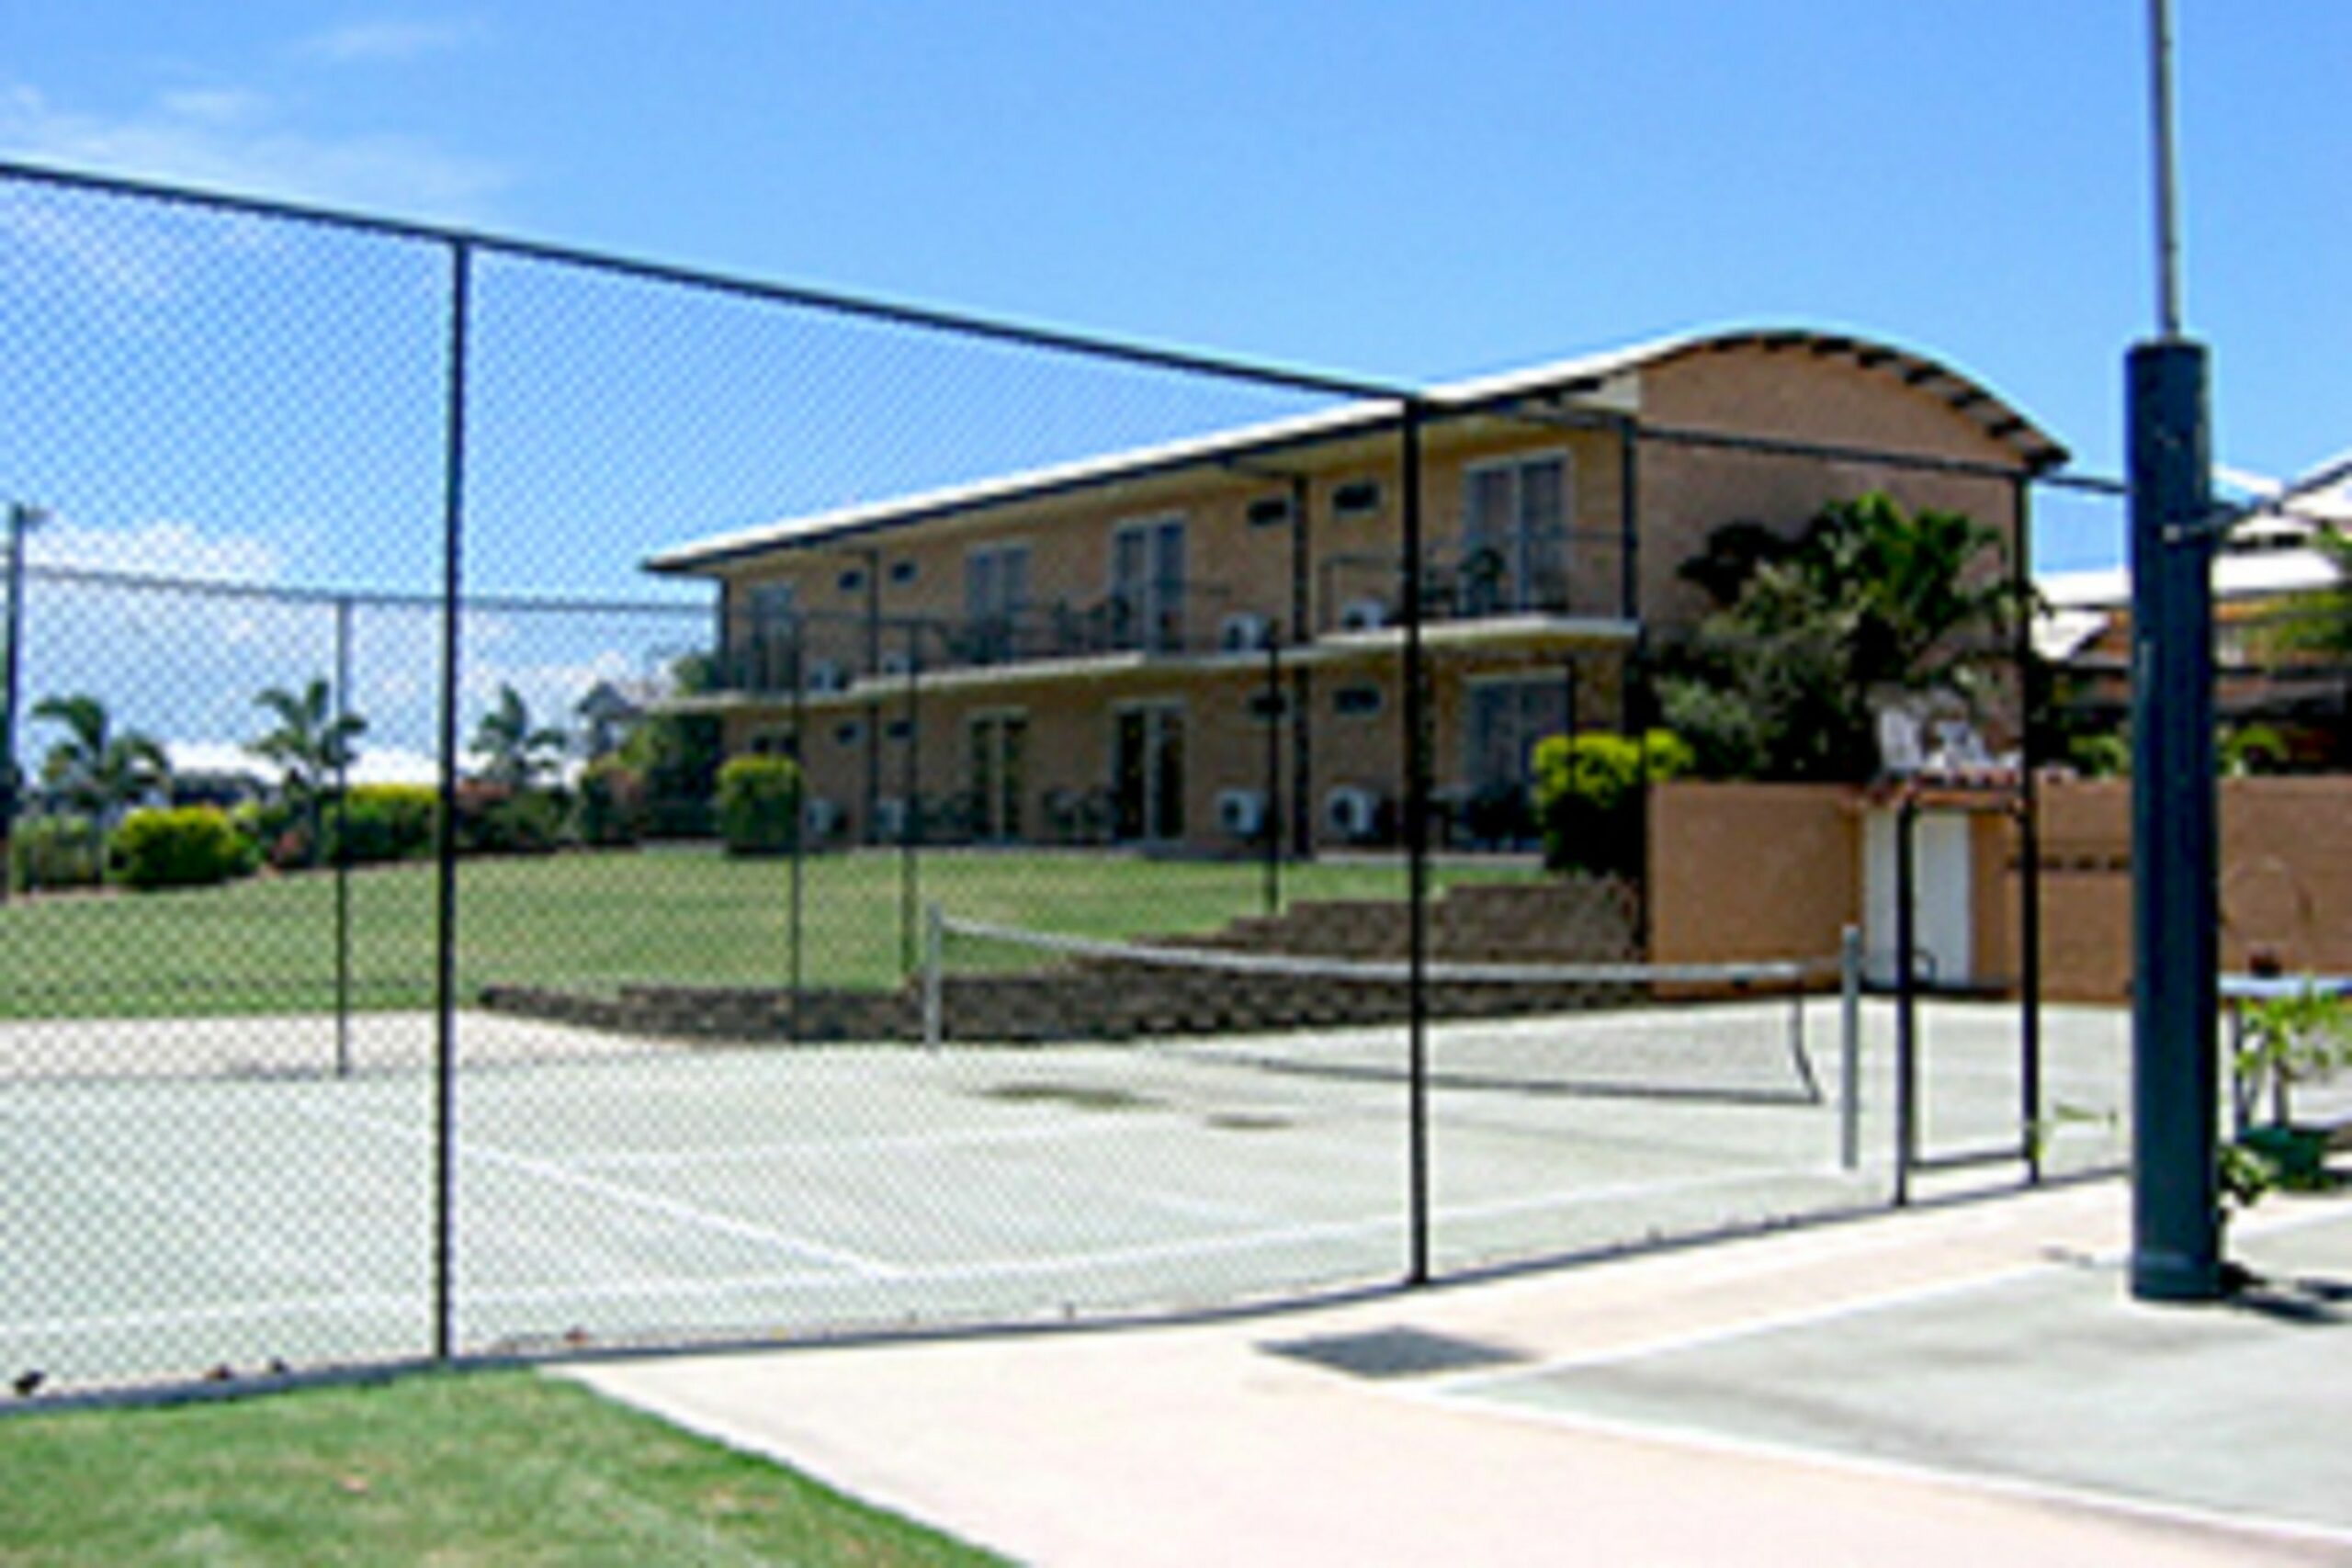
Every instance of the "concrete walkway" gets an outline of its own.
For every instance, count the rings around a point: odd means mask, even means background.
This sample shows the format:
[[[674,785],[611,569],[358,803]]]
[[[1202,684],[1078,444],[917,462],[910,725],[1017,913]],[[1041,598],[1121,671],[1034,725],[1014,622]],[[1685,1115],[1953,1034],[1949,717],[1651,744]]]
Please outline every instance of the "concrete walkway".
[[[1158,1327],[602,1363],[566,1375],[1015,1558],[1042,1563],[2086,1563],[2352,1562],[2352,1202],[2275,1201],[2239,1228],[2234,1252],[2280,1280],[2256,1306],[2150,1308],[2127,1302],[2113,1259],[2128,1234],[2125,1190],[2108,1182],[1330,1307]]]

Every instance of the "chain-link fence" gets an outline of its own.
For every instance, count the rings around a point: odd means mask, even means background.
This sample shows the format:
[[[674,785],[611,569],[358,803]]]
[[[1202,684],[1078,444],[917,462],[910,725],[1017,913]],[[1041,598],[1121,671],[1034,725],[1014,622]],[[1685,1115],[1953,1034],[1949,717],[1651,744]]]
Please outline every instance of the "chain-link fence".
[[[2100,696],[2030,674],[2015,548],[2047,442],[1951,372],[1847,338],[1741,337],[1423,393],[1102,344],[529,246],[15,171],[0,178],[0,346],[21,373],[0,448],[12,510],[7,756],[24,764],[9,827],[0,1033],[0,1356],[71,1388],[420,1356],[1057,1318],[1234,1303],[1557,1257],[1889,1201],[1949,1165],[2080,1168],[2115,1158],[2117,1005],[2086,981],[2080,1021],[2039,1009],[2038,879],[2064,862],[2010,752],[2089,746]],[[1906,539],[1945,510],[1984,525],[1958,569],[1989,618],[1942,624],[1858,694],[1851,653],[1744,594],[1812,569],[1756,541]],[[1779,376],[1808,419],[1741,427],[1745,378]],[[2087,1081],[2052,1088],[2061,1035]],[[1902,679],[1947,656],[1967,681]]]

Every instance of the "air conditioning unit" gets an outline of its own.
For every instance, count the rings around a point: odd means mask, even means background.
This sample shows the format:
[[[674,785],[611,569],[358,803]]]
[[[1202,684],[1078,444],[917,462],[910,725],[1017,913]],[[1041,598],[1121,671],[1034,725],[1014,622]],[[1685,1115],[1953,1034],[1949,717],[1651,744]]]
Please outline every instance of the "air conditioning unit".
[[[905,837],[908,824],[908,814],[904,801],[897,797],[884,797],[876,801],[874,812],[874,829],[876,840],[881,842],[898,842]]]
[[[1357,631],[1378,629],[1388,625],[1388,611],[1385,601],[1373,597],[1363,597],[1348,601],[1341,608],[1340,622],[1343,630]]]
[[[1381,803],[1379,795],[1370,789],[1353,785],[1335,788],[1326,797],[1325,824],[1333,836],[1353,842],[1366,841],[1377,836]]]
[[[910,656],[902,649],[883,652],[879,661],[879,673],[886,678],[903,678],[910,672],[912,667]]]
[[[1254,840],[1265,831],[1267,819],[1267,800],[1264,792],[1256,789],[1234,788],[1220,791],[1216,797],[1216,817],[1221,830],[1230,837]]]
[[[847,672],[839,662],[831,660],[819,660],[811,662],[807,668],[806,689],[812,694],[831,694],[845,691],[849,683]]]
[[[1263,615],[1250,612],[1237,612],[1226,615],[1220,624],[1219,645],[1221,651],[1235,653],[1264,650],[1268,644],[1271,631],[1269,620]]]
[[[843,814],[838,803],[827,797],[813,797],[807,801],[804,809],[804,828],[812,841],[821,842],[831,840],[841,831],[843,824]]]

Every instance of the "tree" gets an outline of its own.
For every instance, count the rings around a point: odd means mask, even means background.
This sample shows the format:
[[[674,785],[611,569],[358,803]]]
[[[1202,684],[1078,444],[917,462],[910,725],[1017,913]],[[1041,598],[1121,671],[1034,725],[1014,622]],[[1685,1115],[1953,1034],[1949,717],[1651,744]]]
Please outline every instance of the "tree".
[[[2335,579],[2332,583],[2290,596],[2279,614],[2273,635],[2278,648],[2288,653],[2352,660],[2352,535],[2329,525],[2317,530],[2312,538],[2315,548],[2326,558]]]
[[[1690,743],[1704,773],[1854,781],[1870,776],[1877,765],[1871,700],[1887,692],[1947,694],[1978,706],[1989,667],[2009,662],[2021,597],[2004,568],[2001,536],[1962,513],[1928,509],[1908,515],[1890,496],[1877,492],[1827,505],[1793,540],[1746,522],[1720,528],[1685,570],[1718,604],[1688,645],[1670,652],[1660,690],[1665,723]]]
[[[105,705],[87,694],[44,699],[32,709],[32,716],[63,726],[68,736],[51,748],[42,766],[42,781],[73,808],[109,829],[128,807],[144,796],[168,786],[170,764],[158,742],[138,731],[113,732]]]
[[[708,831],[710,806],[725,749],[719,721],[712,716],[655,712],[638,724],[619,749],[622,761],[643,777],[650,830],[657,834]],[[678,695],[689,695],[716,690],[718,680],[715,662],[706,655],[686,655],[672,665],[672,683]]]
[[[249,745],[251,750],[276,762],[281,770],[281,786],[288,803],[301,810],[308,830],[307,855],[314,857],[322,840],[322,804],[331,779],[349,765],[355,754],[354,741],[366,728],[366,719],[355,714],[332,715],[329,682],[323,678],[313,678],[299,694],[276,686],[259,693],[255,703],[275,716],[277,726]]]
[[[501,684],[496,704],[480,719],[469,746],[483,761],[480,776],[486,782],[517,791],[528,790],[542,774],[553,768],[568,739],[560,727],[535,727],[524,700],[510,684]]]

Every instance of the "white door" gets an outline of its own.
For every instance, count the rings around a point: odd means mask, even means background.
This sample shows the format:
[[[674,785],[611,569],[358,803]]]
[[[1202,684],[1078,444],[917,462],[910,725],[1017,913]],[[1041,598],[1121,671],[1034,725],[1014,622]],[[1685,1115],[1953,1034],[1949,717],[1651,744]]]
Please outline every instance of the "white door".
[[[1916,819],[1914,845],[1914,921],[1917,975],[1924,984],[1963,987],[1973,981],[1971,817],[1961,813],[1922,811]],[[1864,940],[1867,978],[1875,986],[1892,986],[1897,974],[1896,811],[1882,808],[1870,813],[1864,823]]]

